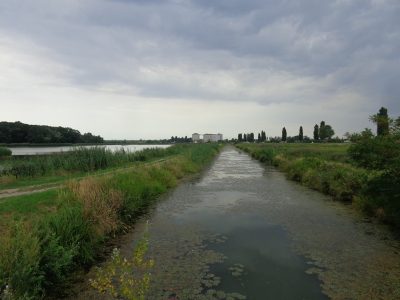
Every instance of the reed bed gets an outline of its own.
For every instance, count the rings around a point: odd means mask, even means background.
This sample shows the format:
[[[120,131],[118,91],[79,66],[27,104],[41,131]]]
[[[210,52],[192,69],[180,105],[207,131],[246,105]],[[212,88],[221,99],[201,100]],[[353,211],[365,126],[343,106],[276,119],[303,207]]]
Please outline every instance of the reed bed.
[[[175,150],[156,148],[151,148],[136,152],[130,152],[123,149],[112,151],[103,147],[92,147],[88,148],[82,147],[78,147],[71,151],[62,153],[48,155],[26,156],[15,156],[2,163],[4,166],[0,171],[0,177],[12,176],[16,178],[33,177],[37,177],[49,175],[56,175],[77,172],[90,172],[108,168],[122,166],[131,163],[141,161],[147,161],[153,158],[162,157],[173,153]]]

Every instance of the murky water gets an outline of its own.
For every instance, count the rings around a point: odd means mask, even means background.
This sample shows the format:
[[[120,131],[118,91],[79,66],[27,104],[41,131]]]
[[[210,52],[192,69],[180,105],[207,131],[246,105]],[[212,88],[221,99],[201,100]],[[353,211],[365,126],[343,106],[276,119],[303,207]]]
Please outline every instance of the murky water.
[[[149,254],[155,261],[148,299],[167,299],[170,294],[175,293],[182,299],[396,299],[400,299],[400,245],[385,228],[369,222],[341,203],[334,203],[331,199],[285,179],[284,175],[271,167],[266,167],[232,147],[226,147],[213,164],[198,180],[183,183],[163,199],[151,214],[138,223],[134,231],[125,237],[121,252],[129,255],[145,227],[145,222],[149,220],[150,247]],[[82,299],[97,299],[98,295],[83,287],[78,296]]]
[[[54,146],[50,147],[8,147],[12,151],[12,155],[18,156],[19,155],[40,155],[56,153],[63,152],[67,152],[73,150],[77,146]],[[142,150],[148,148],[166,148],[171,145],[100,145],[96,147],[104,147],[107,149],[114,151],[122,149],[133,152]],[[83,146],[78,146],[81,147],[90,148],[96,146],[91,145]]]

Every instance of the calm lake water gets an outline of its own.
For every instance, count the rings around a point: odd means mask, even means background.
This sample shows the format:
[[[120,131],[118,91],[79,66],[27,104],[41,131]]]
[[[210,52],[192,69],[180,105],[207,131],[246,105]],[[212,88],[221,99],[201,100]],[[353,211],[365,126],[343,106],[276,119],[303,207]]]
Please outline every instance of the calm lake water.
[[[209,169],[196,180],[183,183],[163,198],[152,212],[137,223],[133,231],[122,238],[121,253],[128,258],[147,226],[150,239],[149,256],[155,260],[148,299],[166,299],[175,292],[181,299],[329,299],[400,299],[400,245],[384,227],[372,223],[341,203],[334,202],[328,197],[287,180],[283,174],[272,167],[265,166],[232,147],[226,147]],[[88,287],[87,281],[94,276],[92,271],[87,275],[86,283],[76,287],[73,299],[104,299]]]
[[[12,147],[8,148],[12,151],[12,155],[41,155],[62,152],[67,152],[73,150],[77,146],[58,146],[54,147]],[[171,145],[100,145],[96,147],[104,147],[111,150],[115,151],[123,148],[124,150],[133,152],[142,150],[148,148],[166,148]],[[81,147],[90,148],[96,146],[78,146]]]

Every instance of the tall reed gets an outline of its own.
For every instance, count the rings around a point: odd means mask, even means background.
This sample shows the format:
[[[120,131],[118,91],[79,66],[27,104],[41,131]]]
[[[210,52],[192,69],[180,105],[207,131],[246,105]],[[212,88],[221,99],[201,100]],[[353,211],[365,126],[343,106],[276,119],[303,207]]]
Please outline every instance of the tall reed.
[[[68,173],[75,172],[89,172],[112,167],[122,166],[129,163],[141,161],[147,161],[154,158],[158,158],[173,154],[174,150],[155,148],[146,149],[136,152],[130,152],[123,149],[112,151],[103,147],[92,147],[88,148],[82,147],[78,147],[73,150],[68,152],[48,155],[28,156],[15,156],[11,158],[4,168],[0,170],[0,176],[15,176],[16,178],[25,177],[35,177]]]

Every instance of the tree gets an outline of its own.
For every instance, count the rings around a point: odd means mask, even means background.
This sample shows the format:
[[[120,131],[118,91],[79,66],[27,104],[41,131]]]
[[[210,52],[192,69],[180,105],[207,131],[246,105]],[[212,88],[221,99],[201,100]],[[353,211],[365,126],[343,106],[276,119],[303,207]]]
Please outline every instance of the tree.
[[[398,117],[398,118],[394,120],[392,125],[390,129],[390,131],[391,133],[396,135],[400,135],[400,117]]]
[[[321,121],[320,123],[319,130],[319,137],[321,140],[325,139],[325,121]]]
[[[261,142],[261,135],[259,132],[258,135],[257,142]]]
[[[335,132],[334,132],[333,128],[329,125],[324,122],[326,121],[321,121],[319,129],[319,139],[323,140],[327,139],[331,139]]]
[[[285,127],[283,127],[282,132],[282,141],[286,141],[287,139],[287,132]]]
[[[247,136],[247,141],[253,143],[254,141],[254,133],[248,133]]]
[[[299,141],[303,141],[303,128],[304,127],[300,126],[299,131]]]
[[[239,134],[238,135],[238,141],[241,142],[242,142],[243,138],[241,133]]]
[[[335,133],[333,129],[330,125],[325,125],[324,131],[325,137],[325,138],[329,139],[333,138],[332,137]]]
[[[316,123],[314,127],[313,137],[315,141],[319,140],[319,127]]]
[[[0,122],[0,143],[83,143],[102,143],[103,139],[99,136],[95,136],[90,133],[87,133],[83,135],[77,130],[65,127],[55,127],[43,125],[31,125],[18,122]]]
[[[377,135],[380,136],[386,135],[389,134],[389,125],[390,121],[388,116],[387,109],[383,107],[381,107],[378,113],[378,114],[371,116],[370,119],[371,120],[377,125]]]
[[[264,143],[266,140],[266,135],[265,131],[262,131],[261,134],[261,139]]]
[[[244,134],[244,140],[245,142],[248,141],[247,136],[248,135]]]

